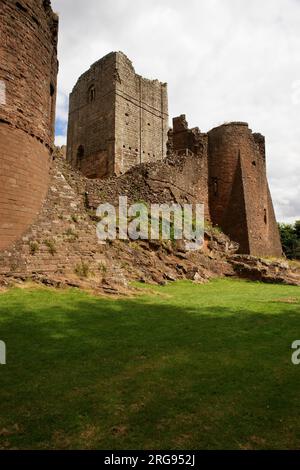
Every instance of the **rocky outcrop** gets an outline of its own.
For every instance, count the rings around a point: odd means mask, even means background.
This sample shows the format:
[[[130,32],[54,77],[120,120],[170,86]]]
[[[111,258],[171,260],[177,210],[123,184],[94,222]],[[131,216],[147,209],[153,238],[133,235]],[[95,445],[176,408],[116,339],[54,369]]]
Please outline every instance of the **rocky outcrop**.
[[[55,152],[56,157],[51,170],[51,179],[47,198],[39,215],[34,224],[12,248],[0,253],[0,285],[10,285],[15,282],[22,282],[29,280],[57,287],[66,286],[88,288],[96,292],[107,294],[127,293],[133,290],[129,281],[138,281],[156,284],[162,284],[182,279],[189,279],[198,283],[206,282],[213,278],[224,276],[236,276],[270,282],[296,283],[297,273],[292,271],[285,263],[278,263],[259,260],[250,256],[245,257],[235,255],[238,245],[217,229],[207,225],[203,248],[198,251],[187,251],[183,241],[126,241],[116,240],[101,244],[96,235],[96,227],[97,221],[95,209],[97,204],[105,201],[114,202],[119,195],[127,194],[129,201],[140,200],[147,194],[148,182],[147,177],[141,176],[138,187],[131,182],[137,178],[138,173],[137,168],[118,178],[101,181],[89,181],[77,171],[71,168],[59,152]],[[163,196],[158,188],[156,193],[152,193],[152,197],[159,202]]]
[[[0,254],[0,282],[4,285],[16,280],[23,281],[29,278],[47,285],[62,286],[88,287],[105,292],[123,292],[129,289],[128,282],[133,280],[160,284],[179,279],[192,279],[197,282],[204,282],[213,277],[234,274],[225,257],[236,251],[236,245],[231,243],[227,236],[209,227],[205,234],[205,243],[202,252],[187,252],[183,242],[159,241],[123,241],[117,240],[101,244],[96,235],[96,227],[97,221],[95,209],[102,202],[115,202],[119,195],[127,194],[129,201],[141,201],[148,191],[148,179],[143,177],[143,170],[138,185],[132,183],[138,179],[136,169],[121,177],[104,181],[94,181],[88,180],[66,162],[61,153],[57,149],[51,171],[51,179],[47,198],[38,217],[32,226],[14,246]],[[166,201],[167,197],[159,189],[151,194],[154,201]],[[170,193],[169,200],[174,200]]]
[[[258,281],[273,283],[279,283],[300,286],[300,263],[290,263],[287,261],[270,260],[266,259],[258,258],[248,255],[233,255],[228,260],[237,276],[243,278]]]

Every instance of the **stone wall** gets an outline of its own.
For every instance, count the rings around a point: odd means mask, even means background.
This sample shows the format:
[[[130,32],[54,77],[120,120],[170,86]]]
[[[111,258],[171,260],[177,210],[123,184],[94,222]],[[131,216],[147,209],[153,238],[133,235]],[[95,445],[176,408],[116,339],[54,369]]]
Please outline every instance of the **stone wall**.
[[[201,133],[199,128],[189,129],[185,114],[173,119],[173,129],[169,131],[168,151],[170,155],[175,154],[183,156],[190,155],[192,161],[200,158],[204,170],[200,173],[194,170],[198,167],[193,165],[185,182],[187,190],[191,187],[198,187],[197,193],[206,206],[206,216],[214,225],[218,225],[230,238],[240,244],[239,252],[257,255],[263,255],[282,256],[282,248],[266,174],[266,161],[265,140],[263,136],[257,133],[253,134],[246,123],[236,122],[225,124],[213,129],[207,134]]]
[[[179,158],[177,160],[184,162],[183,168],[185,177],[180,182],[182,186],[188,194],[194,191],[196,195],[196,202],[203,203],[205,208],[205,215],[207,220],[210,220],[209,202],[208,195],[208,135],[200,131],[198,127],[189,129],[185,114],[173,119],[173,128],[169,131],[168,138],[168,154],[171,156],[176,154]],[[177,169],[175,169],[176,175],[177,181],[179,177]]]
[[[56,80],[58,67],[56,50],[57,46],[58,19],[51,9],[50,1],[22,0],[18,1],[1,0],[0,7],[1,20],[0,25],[1,42],[0,49],[0,80],[5,93],[5,98],[0,105],[0,181],[1,185],[0,210],[0,250],[4,249],[20,237],[37,215],[48,188],[48,175],[54,135]]]
[[[89,70],[80,77],[70,96],[67,160],[75,167],[80,169],[84,175],[90,178],[100,178],[124,173],[133,166],[144,162],[161,160],[166,154],[168,123],[168,111],[167,86],[156,80],[147,80],[136,74],[130,61],[122,52],[109,54],[91,66]]]
[[[247,256],[232,256],[238,247],[228,237],[216,230],[212,229],[205,230],[205,242],[202,251],[187,252],[182,241],[173,242],[161,241],[123,241],[117,240],[105,243],[100,242],[96,235],[97,219],[95,209],[99,203],[109,201],[116,204],[119,195],[127,194],[129,201],[134,202],[142,200],[156,202],[176,201],[181,202],[198,200],[198,195],[193,185],[187,193],[184,187],[191,171],[195,173],[195,180],[201,175],[201,161],[191,156],[172,156],[163,163],[146,163],[131,169],[124,175],[101,180],[86,179],[79,171],[72,168],[59,153],[55,152],[56,157],[50,169],[50,183],[47,197],[37,219],[16,243],[7,250],[0,253],[0,287],[31,279],[48,285],[80,287],[92,289],[96,292],[115,293],[128,293],[128,281],[135,280],[162,284],[179,279],[189,279],[199,282],[205,282],[212,277],[221,276],[237,276],[269,282],[278,282],[300,285],[299,266],[292,270],[287,263],[266,261]],[[165,184],[158,184],[160,179]]]
[[[115,84],[114,80],[115,66],[115,54],[110,54],[101,60],[92,65],[90,69],[80,77],[70,96],[69,109],[67,159],[73,167],[80,169],[83,174],[90,178],[100,178],[105,176],[114,172],[115,119]]]
[[[246,123],[237,122],[223,125],[214,129],[208,133],[209,204],[212,222],[220,226],[224,232],[240,245],[240,253],[249,253],[255,255],[263,255],[282,256],[282,249],[266,175],[265,148],[264,138],[259,134],[253,134]]]
[[[236,250],[225,235],[206,233],[206,241],[202,251],[186,252],[182,240],[177,243],[157,241],[123,241],[117,240],[105,243],[99,241],[96,234],[97,221],[95,208],[102,202],[110,201],[117,206],[119,195],[127,194],[129,201],[134,202],[151,200],[155,202],[178,201],[193,201],[197,196],[193,188],[188,194],[185,190],[185,182],[192,168],[199,175],[201,165],[197,168],[198,162],[192,161],[190,156],[185,158],[173,157],[164,164],[146,163],[129,170],[126,174],[101,180],[85,178],[80,172],[73,168],[57,153],[50,170],[50,182],[47,197],[37,219],[16,243],[7,250],[0,253],[0,286],[13,278],[20,280],[33,279],[51,285],[70,285],[74,287],[91,287],[97,291],[114,292],[114,287],[118,290],[130,280],[142,280],[147,282],[164,283],[169,280],[184,279],[196,279],[200,282],[215,276],[233,272],[225,257]]]
[[[116,55],[118,76],[116,82],[116,174],[124,173],[132,166],[140,163],[160,160],[166,156],[168,124],[168,110],[167,85],[163,84],[156,80],[148,80],[136,74],[131,63],[124,54],[119,53]]]
[[[209,210],[207,202],[207,161],[204,155],[196,155],[174,155],[168,156],[163,162],[150,162],[142,164],[132,168],[125,174],[118,177],[113,177],[103,180],[95,180],[87,182],[87,198],[90,209],[96,209],[100,203],[108,202],[117,206],[119,196],[127,196],[130,203],[133,203],[141,201],[153,204],[175,203],[182,204],[188,203],[193,204],[200,203],[204,203],[206,220],[210,222]]]

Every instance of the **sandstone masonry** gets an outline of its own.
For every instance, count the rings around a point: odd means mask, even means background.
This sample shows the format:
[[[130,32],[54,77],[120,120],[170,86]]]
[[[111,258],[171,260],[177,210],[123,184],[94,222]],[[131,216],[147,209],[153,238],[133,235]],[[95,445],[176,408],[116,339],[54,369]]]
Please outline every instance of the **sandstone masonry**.
[[[148,80],[136,74],[131,62],[122,52],[112,52],[91,66],[89,70],[80,77],[70,96],[67,159],[73,166],[80,169],[83,174],[91,178],[100,178],[124,173],[133,166],[144,162],[160,160],[166,156],[166,152],[168,125],[168,110],[167,85],[155,80]]]
[[[253,134],[247,123],[239,122],[228,123],[215,128],[206,134],[200,132],[199,128],[189,129],[184,115],[173,119],[173,129],[169,133],[168,152],[180,154],[190,152],[195,162],[200,158],[202,162],[201,178],[196,178],[199,185],[198,194],[204,204],[208,206],[207,211],[212,224],[218,226],[233,240],[239,244],[239,252],[259,256],[282,256],[282,248],[266,174],[265,138],[260,134]],[[190,182],[192,180],[194,173],[190,173]],[[188,189],[190,183],[186,181]]]
[[[53,145],[56,93],[56,80],[58,67],[57,54],[58,17],[52,12],[49,0],[1,0],[0,5],[0,79],[2,86],[2,99],[0,105],[0,251],[12,244],[32,223],[40,209],[48,188],[50,157]]]
[[[196,128],[190,129],[184,115],[174,118],[172,130],[168,128],[168,108],[167,85],[156,80],[149,80],[137,75],[130,60],[121,52],[113,52],[92,65],[90,69],[80,77],[70,96],[67,161],[83,175],[85,189],[81,202],[85,209],[93,211],[100,202],[115,202],[118,195],[127,195],[132,202],[139,200],[150,202],[204,202],[207,225],[218,225],[233,242],[239,243],[239,252],[244,254],[282,256],[281,245],[266,174],[264,137],[251,131],[246,123],[237,122],[225,124],[205,133]],[[0,79],[0,250],[4,250],[25,239],[39,213],[49,186],[49,174],[54,134],[55,102],[56,94],[58,17],[52,12],[50,0],[1,0],[0,7],[1,20]],[[59,187],[56,197],[70,199]],[[57,266],[53,258],[53,270]]]
[[[79,79],[70,96],[67,160],[87,177],[97,179],[125,173],[133,167],[137,166],[136,182],[140,180],[138,173],[143,173],[142,163],[157,163],[148,169],[147,179],[149,188],[163,187],[166,200],[177,200],[179,193],[181,201],[192,200],[204,203],[206,220],[218,226],[240,246],[239,251],[247,254],[281,256],[282,249],[266,174],[265,153],[265,138],[260,134],[253,134],[246,123],[236,122],[222,125],[204,134],[197,127],[190,130],[184,114],[173,119],[173,128],[168,130],[168,104],[166,84],[145,79],[135,73],[131,62],[122,52],[109,54],[96,63]],[[165,154],[179,157],[173,165],[165,158]],[[151,190],[146,200],[153,201]]]

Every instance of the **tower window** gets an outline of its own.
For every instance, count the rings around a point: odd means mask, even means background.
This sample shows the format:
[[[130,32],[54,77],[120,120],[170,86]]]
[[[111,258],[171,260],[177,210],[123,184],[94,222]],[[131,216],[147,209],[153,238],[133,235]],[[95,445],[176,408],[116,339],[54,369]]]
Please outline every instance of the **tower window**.
[[[215,196],[217,196],[219,191],[218,184],[218,178],[215,177],[211,180],[213,180],[213,191]]]
[[[50,123],[51,127],[53,130],[54,132],[55,111],[55,87],[52,82],[51,84],[50,82],[50,87],[49,92],[50,96],[49,101],[49,111]]]
[[[95,101],[96,95],[96,90],[94,85],[92,85],[89,89],[88,96],[88,100],[90,103]]]
[[[264,209],[264,223],[267,224],[267,209]]]
[[[79,168],[81,167],[81,163],[84,157],[84,148],[81,144],[78,148],[77,153],[77,164]]]
[[[28,11],[26,7],[21,4],[20,2],[16,2],[16,7],[21,11],[25,13]]]

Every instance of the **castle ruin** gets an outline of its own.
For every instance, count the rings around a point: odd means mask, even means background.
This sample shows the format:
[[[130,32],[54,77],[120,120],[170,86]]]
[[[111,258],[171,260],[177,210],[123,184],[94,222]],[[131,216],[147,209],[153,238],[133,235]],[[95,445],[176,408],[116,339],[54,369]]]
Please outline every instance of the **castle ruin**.
[[[222,125],[213,129],[207,133],[201,133],[198,128],[189,129],[184,115],[173,119],[173,129],[169,133],[169,152],[174,153],[191,152],[196,159],[200,158],[204,161],[202,173],[202,201],[208,204],[208,210],[211,223],[219,227],[233,240],[239,243],[239,252],[251,254],[258,256],[282,256],[282,248],[266,174],[265,139],[260,133],[253,133],[245,122],[233,122]]]
[[[120,175],[129,174],[127,192],[134,187],[133,194],[138,195],[137,183],[141,180],[140,194],[146,194],[148,201],[191,201],[204,203],[207,222],[218,226],[234,241],[239,243],[241,254],[281,256],[282,250],[266,174],[265,141],[263,136],[252,132],[246,123],[236,122],[222,125],[204,134],[197,128],[189,129],[184,115],[173,119],[173,129],[168,128],[168,108],[167,85],[156,80],[148,80],[136,74],[130,61],[122,52],[113,52],[98,61],[80,77],[70,96],[67,156],[68,162],[85,176],[86,181],[97,180],[95,200],[100,196],[103,178],[114,177],[114,189],[121,188]],[[50,0],[1,0],[0,6],[2,43],[0,55],[0,252],[14,245],[33,224],[40,211],[47,192],[51,193],[49,186],[49,172],[53,147],[56,93],[58,17],[52,12]]]
[[[197,128],[189,129],[184,115],[173,119],[173,129],[168,131],[168,109],[167,86],[157,81],[147,80],[136,74],[129,59],[120,51],[109,54],[95,64],[79,79],[70,96],[70,103],[67,154],[67,160],[89,178],[101,178],[124,173],[132,167],[145,162],[156,162],[163,159],[166,155],[185,155],[189,152],[197,162],[201,159],[201,174],[199,178],[199,167],[196,172],[191,171],[183,189],[187,191],[192,185],[196,187],[199,201],[205,203],[207,219],[214,225],[218,225],[227,235],[240,244],[240,252],[248,254],[281,256],[282,249],[266,175],[265,148],[265,140],[263,136],[250,130],[247,123],[237,122],[222,125],[204,134]],[[198,174],[197,182],[193,181],[194,174]]]
[[[84,175],[90,178],[100,178],[124,173],[131,167],[144,162],[161,160],[166,156],[168,123],[168,110],[167,85],[156,80],[148,80],[136,74],[131,62],[122,52],[112,52],[91,66],[89,70],[80,77],[70,96],[68,134],[67,159],[74,167],[79,168]]]
[[[24,231],[31,225],[40,209],[48,189],[50,157],[53,148],[56,95],[56,86],[58,66],[57,56],[58,18],[52,11],[49,0],[0,0],[0,35],[2,39],[0,47],[0,80],[2,92],[0,107],[0,250],[4,249],[20,238]]]

